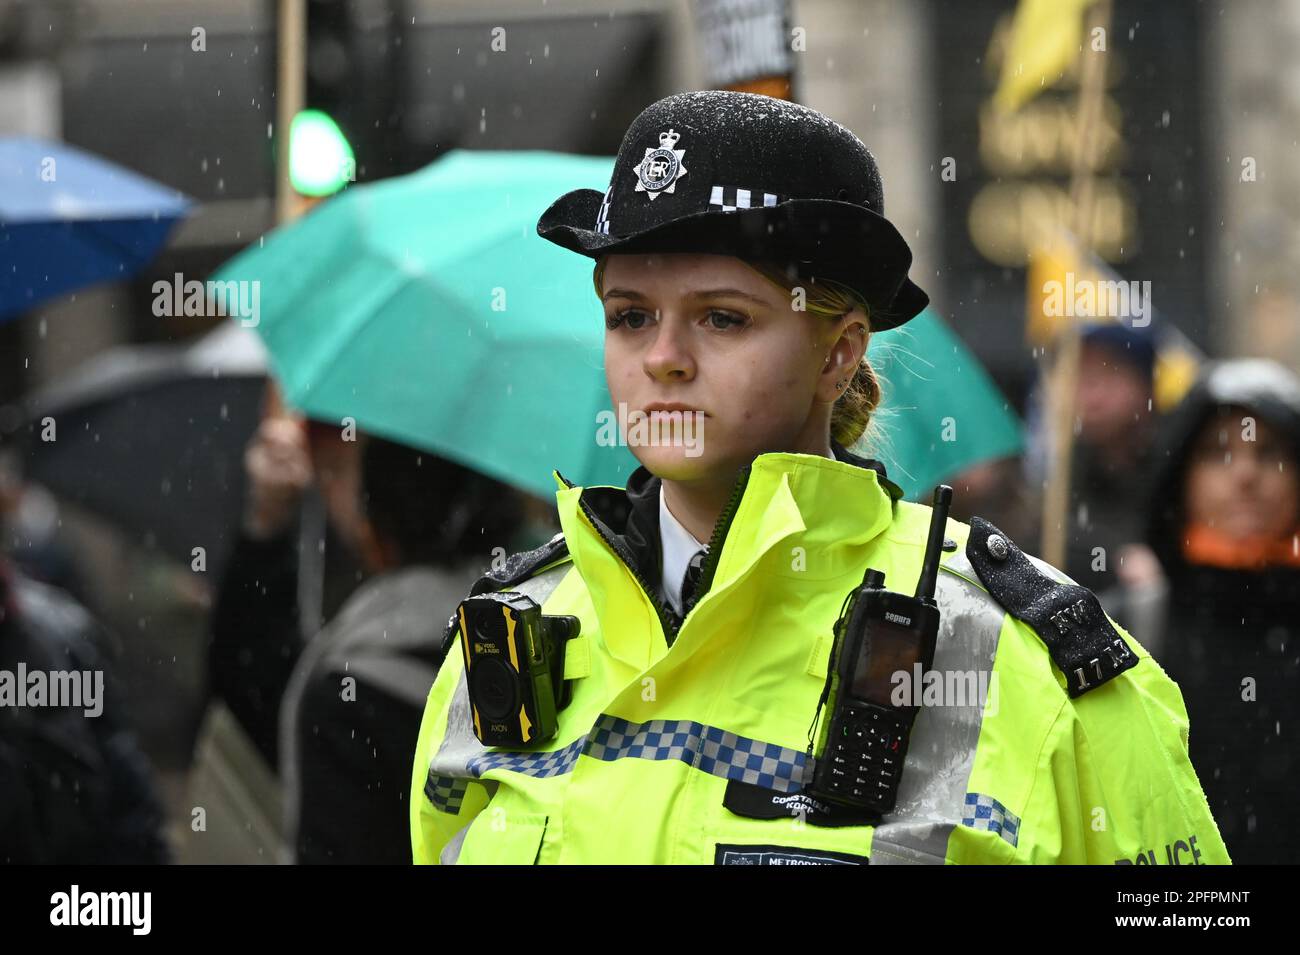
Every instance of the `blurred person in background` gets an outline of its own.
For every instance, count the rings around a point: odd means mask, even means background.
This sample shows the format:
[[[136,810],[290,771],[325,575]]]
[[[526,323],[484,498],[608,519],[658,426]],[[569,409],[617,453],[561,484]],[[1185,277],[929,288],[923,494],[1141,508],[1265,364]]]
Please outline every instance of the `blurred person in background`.
[[[411,763],[423,708],[439,666],[442,634],[462,595],[490,562],[493,552],[505,554],[518,544],[523,510],[520,494],[451,461],[372,436],[363,451],[361,502],[361,549],[369,576],[300,656],[283,699],[280,728],[281,777],[285,784],[288,837],[300,863],[409,863],[411,859],[407,804]]]
[[[1109,322],[1083,326],[1081,334],[1065,560],[1063,569],[1074,580],[1095,592],[1108,613],[1131,631],[1146,636],[1152,623],[1151,599],[1157,594],[1161,575],[1148,550],[1142,546],[1145,496],[1158,414],[1154,409],[1153,391],[1156,351],[1150,331]],[[987,480],[975,484],[992,490],[991,512],[1004,515],[1022,504],[1028,513],[1016,521],[1035,534],[1041,533],[1041,512],[1048,451],[1043,381],[1029,397],[1026,428],[1028,444],[1024,457],[1024,494],[1019,501],[998,500]]]
[[[1146,538],[1168,576],[1167,613],[1157,656],[1183,692],[1191,722],[1190,753],[1231,856],[1237,863],[1292,862],[1300,851],[1300,821],[1295,810],[1300,774],[1300,536],[1300,379],[1279,365],[1265,360],[1235,360],[1210,365],[1169,419],[1157,456]]]
[[[1142,540],[1143,497],[1156,417],[1152,404],[1155,351],[1151,336],[1145,331],[1113,323],[1088,327],[1082,334],[1077,397],[1078,433],[1074,451],[1070,523],[1065,570],[1074,580],[1098,593],[1105,605],[1109,591],[1127,585],[1130,560],[1141,560],[1131,545]],[[1115,601],[1115,616],[1125,622],[1122,603]]]
[[[0,551],[0,670],[11,683],[10,691],[26,693],[33,673],[91,672],[98,684],[97,699],[81,698],[88,706],[52,705],[68,701],[46,697],[41,705],[20,705],[0,693],[0,862],[36,864],[145,864],[169,862],[171,856],[163,834],[164,812],[153,783],[151,770],[133,734],[122,727],[106,649],[109,641],[99,624],[70,595],[28,577]],[[27,687],[17,682],[25,672]]]
[[[358,548],[361,520],[357,505],[362,433],[347,441],[339,427],[269,413],[251,439],[246,452],[247,497],[242,531],[227,561],[212,614],[209,675],[213,692],[224,700],[270,767],[278,764],[278,720],[282,693],[305,640],[314,635],[316,626],[303,618],[317,609],[304,605],[300,566],[305,559],[324,560],[323,593],[317,595],[322,622],[328,619],[363,577]],[[303,507],[312,489],[319,495],[322,510]],[[302,534],[303,524],[322,512],[325,518],[314,523],[315,533]],[[302,546],[317,548],[315,555],[302,552]]]
[[[42,487],[23,479],[20,450],[15,442],[7,441],[0,448],[0,543],[10,555],[10,559],[29,577],[65,591],[85,606],[91,604],[82,572],[66,542],[62,539],[59,506],[54,496]],[[0,432],[9,432],[6,422],[0,420]],[[1,420],[9,409],[0,409]]]

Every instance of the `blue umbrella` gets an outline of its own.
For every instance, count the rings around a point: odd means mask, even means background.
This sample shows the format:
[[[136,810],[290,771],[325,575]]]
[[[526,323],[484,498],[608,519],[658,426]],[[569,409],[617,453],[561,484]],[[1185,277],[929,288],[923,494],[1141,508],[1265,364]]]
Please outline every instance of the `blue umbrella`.
[[[185,216],[193,203],[184,195],[74,147],[27,138],[0,138],[0,321],[11,318],[54,296],[100,282],[125,279],[155,257],[174,224]]]

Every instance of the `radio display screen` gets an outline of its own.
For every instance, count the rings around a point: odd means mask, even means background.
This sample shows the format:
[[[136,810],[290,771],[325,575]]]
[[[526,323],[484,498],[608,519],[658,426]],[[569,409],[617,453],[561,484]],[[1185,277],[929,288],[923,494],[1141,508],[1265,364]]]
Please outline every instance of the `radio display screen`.
[[[872,621],[869,631],[861,644],[850,688],[850,694],[859,701],[892,707],[891,697],[899,679],[894,675],[900,672],[906,675],[907,680],[913,679],[913,664],[920,662],[921,636],[919,632],[885,620],[878,619]],[[914,687],[913,694],[919,695],[921,687]]]

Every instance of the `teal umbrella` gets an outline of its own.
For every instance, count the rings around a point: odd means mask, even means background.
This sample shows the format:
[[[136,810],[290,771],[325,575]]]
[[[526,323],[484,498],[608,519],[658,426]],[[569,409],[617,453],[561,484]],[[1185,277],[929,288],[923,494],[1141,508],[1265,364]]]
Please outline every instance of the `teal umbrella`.
[[[552,468],[578,483],[623,485],[637,463],[626,447],[598,445],[601,412],[612,407],[603,372],[603,324],[592,281],[593,263],[536,237],[536,220],[557,194],[609,178],[613,160],[537,152],[454,152],[412,175],[349,189],[225,264],[215,280],[247,282],[245,301],[259,300],[261,314],[240,320],[257,323],[287,401],[312,418],[341,424],[351,418],[359,429],[437,453],[549,499],[556,491]]]
[[[873,334],[867,353],[881,381],[883,396],[874,431],[857,449],[879,458],[910,499],[927,501],[935,485],[978,463],[1019,453],[1023,443],[1021,422],[978,361],[940,317],[928,309],[901,327]]]

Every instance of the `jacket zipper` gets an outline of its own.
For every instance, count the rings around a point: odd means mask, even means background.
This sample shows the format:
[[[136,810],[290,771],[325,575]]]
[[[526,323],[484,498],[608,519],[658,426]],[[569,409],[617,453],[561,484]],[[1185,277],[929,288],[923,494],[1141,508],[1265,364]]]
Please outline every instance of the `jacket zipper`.
[[[696,586],[696,592],[692,609],[711,588],[720,556],[721,546],[733,522],[751,473],[751,465],[746,465],[741,470],[728,502],[715,526],[713,534],[708,545],[708,550],[705,562],[702,566],[700,578]]]
[[[746,465],[741,470],[728,503],[721,514],[709,543],[706,561],[702,566],[692,609],[711,587],[720,555],[721,545],[733,521],[749,479],[752,466]],[[580,508],[597,534],[614,553],[622,560],[655,609],[665,636],[671,634],[674,639],[665,641],[671,646],[680,630],[680,626],[673,626],[666,608],[642,574],[637,570],[630,554],[601,530],[601,524],[590,507],[580,496],[579,501]],[[569,489],[576,486],[561,474],[561,479]]]

